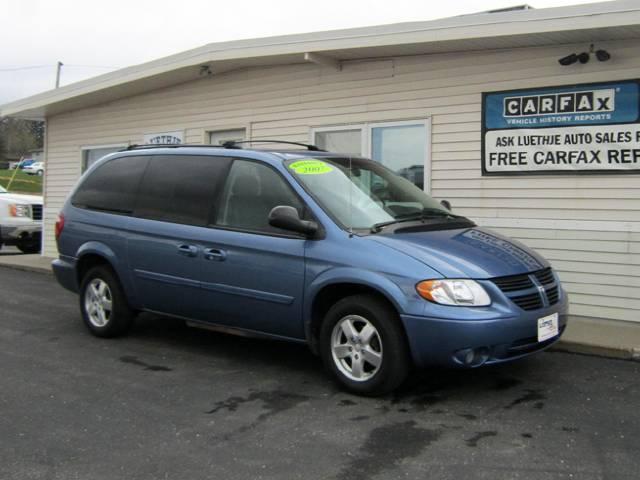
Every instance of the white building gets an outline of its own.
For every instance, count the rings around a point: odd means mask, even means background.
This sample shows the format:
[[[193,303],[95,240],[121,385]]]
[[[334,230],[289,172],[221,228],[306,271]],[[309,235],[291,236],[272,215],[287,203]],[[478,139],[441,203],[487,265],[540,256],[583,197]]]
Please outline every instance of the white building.
[[[524,8],[455,17],[439,20],[212,44],[59,88],[0,107],[0,114],[46,121],[46,155],[44,255],[56,256],[53,227],[58,210],[85,167],[107,152],[146,142],[217,143],[221,140],[270,138],[317,143],[330,149],[369,155],[406,175],[438,199],[448,199],[456,212],[532,246],[552,262],[570,293],[574,335],[587,342],[599,332],[610,338],[637,338],[640,331],[640,132],[639,118],[640,38],[640,2],[627,0],[540,10]]]

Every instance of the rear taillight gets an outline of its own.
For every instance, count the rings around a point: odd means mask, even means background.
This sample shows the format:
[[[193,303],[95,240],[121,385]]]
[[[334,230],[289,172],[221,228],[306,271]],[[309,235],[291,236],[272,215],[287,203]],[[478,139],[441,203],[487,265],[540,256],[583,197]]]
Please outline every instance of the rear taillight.
[[[55,224],[55,236],[56,240],[58,240],[64,228],[65,223],[65,219],[64,214],[60,213],[57,220]]]

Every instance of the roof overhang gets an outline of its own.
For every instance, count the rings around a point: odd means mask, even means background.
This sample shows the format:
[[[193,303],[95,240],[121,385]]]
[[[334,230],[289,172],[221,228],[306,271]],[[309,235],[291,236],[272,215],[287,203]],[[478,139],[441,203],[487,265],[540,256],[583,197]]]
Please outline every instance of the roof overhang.
[[[242,68],[312,62],[339,69],[342,61],[371,58],[494,49],[499,49],[640,38],[640,4],[635,0],[621,0],[591,4],[537,10],[533,9],[474,14],[424,22],[417,22],[244,40],[210,44],[167,57],[125,68],[0,106],[0,115],[42,120],[47,116],[87,107],[197,79],[204,75],[214,75]]]

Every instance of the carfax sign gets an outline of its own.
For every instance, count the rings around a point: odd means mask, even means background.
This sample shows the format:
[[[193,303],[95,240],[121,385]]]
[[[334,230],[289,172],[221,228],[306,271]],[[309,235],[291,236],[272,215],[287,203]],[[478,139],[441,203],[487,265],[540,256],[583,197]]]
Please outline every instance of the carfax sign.
[[[482,175],[584,173],[640,173],[640,89],[638,81],[622,81],[613,83],[592,84],[491,93],[483,94],[482,113]]]

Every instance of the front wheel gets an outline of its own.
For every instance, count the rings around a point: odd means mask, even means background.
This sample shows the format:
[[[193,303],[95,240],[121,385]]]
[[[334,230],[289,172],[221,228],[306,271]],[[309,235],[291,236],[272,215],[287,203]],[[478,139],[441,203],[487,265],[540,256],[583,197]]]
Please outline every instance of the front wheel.
[[[340,383],[353,393],[372,396],[385,394],[397,388],[406,378],[410,365],[407,342],[397,314],[387,303],[372,295],[357,295],[342,299],[331,308],[326,315],[320,332],[321,352],[324,363]]]
[[[40,241],[23,241],[16,245],[21,252],[25,254],[33,254],[40,253],[41,249]]]
[[[80,295],[80,308],[84,322],[92,334],[99,337],[114,337],[124,334],[132,325],[134,314],[128,304],[119,281],[113,271],[108,266],[97,266],[88,271],[81,282]]]

